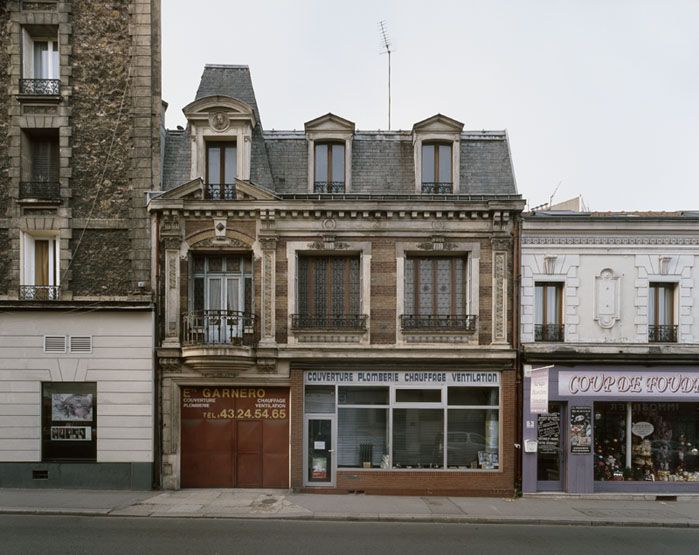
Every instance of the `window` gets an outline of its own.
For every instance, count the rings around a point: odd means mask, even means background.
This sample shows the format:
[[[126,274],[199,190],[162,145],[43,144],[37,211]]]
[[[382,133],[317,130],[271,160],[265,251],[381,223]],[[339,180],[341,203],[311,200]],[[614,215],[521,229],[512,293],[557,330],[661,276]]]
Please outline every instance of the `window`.
[[[20,288],[20,298],[26,300],[57,300],[59,295],[59,273],[58,240],[51,236],[33,236],[26,233],[24,237],[23,260],[23,282]]]
[[[674,319],[674,297],[675,285],[671,283],[651,283],[649,287],[648,310],[648,324],[649,342],[677,342],[677,326]]]
[[[236,198],[235,186],[237,174],[237,151],[235,142],[207,142],[206,146],[207,170],[207,177],[206,198],[220,200],[231,200]]]
[[[292,328],[297,329],[365,329],[367,316],[360,314],[360,265],[358,256],[300,256],[298,260],[298,314],[292,315]]]
[[[22,160],[20,190],[20,199],[56,200],[60,200],[59,179],[59,143],[57,130],[25,130],[22,135]]]
[[[401,316],[402,330],[457,329],[471,331],[475,330],[475,316],[468,315],[468,294],[467,257],[443,257],[407,257],[405,261],[405,295],[404,304],[405,314]]]
[[[60,74],[59,53],[56,29],[28,26],[23,29],[23,78],[21,82],[21,93],[35,95],[59,95]]]
[[[253,289],[252,260],[250,255],[235,254],[219,255],[194,254],[191,258],[191,271],[189,299],[190,312],[186,314],[184,323],[185,343],[221,343],[248,344],[254,340],[256,331],[256,319],[253,313]]]
[[[314,192],[319,193],[345,193],[345,145],[342,143],[315,143],[314,160],[315,165],[314,176]]]
[[[422,192],[433,194],[451,194],[453,190],[452,161],[452,144],[448,143],[423,143],[422,148],[422,160],[421,164],[422,170]]]
[[[96,461],[97,407],[96,383],[86,382],[55,382],[42,384],[42,460],[64,462]]]
[[[556,342],[560,342],[564,340],[564,326],[562,320],[562,305],[563,283],[537,283],[535,286],[535,341]]]

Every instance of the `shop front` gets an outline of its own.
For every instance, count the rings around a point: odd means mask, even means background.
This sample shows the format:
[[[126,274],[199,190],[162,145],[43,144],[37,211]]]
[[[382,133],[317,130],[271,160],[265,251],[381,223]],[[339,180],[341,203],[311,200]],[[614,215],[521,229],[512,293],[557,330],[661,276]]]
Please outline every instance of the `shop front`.
[[[525,377],[523,444],[523,492],[528,493],[542,491],[558,491],[572,493],[610,492],[699,493],[699,371],[690,367],[631,367],[554,366]]]
[[[281,387],[247,386],[182,386],[181,391],[181,423],[180,484],[182,488],[194,487],[289,488],[289,389]]]
[[[382,371],[342,370],[311,370],[303,372],[303,414],[302,455],[299,459],[303,471],[296,485],[304,489],[330,488],[341,491],[381,493],[449,493],[510,494],[514,486],[510,467],[511,453],[507,453],[507,468],[503,469],[503,444],[512,442],[503,439],[503,407],[512,406],[510,373],[495,371],[429,370],[388,370]]]

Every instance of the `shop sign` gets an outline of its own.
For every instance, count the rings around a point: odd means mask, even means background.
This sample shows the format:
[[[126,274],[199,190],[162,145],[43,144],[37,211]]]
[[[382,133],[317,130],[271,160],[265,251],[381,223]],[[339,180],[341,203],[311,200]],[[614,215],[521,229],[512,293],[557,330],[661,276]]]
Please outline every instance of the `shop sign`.
[[[538,450],[540,453],[549,454],[557,453],[560,448],[560,413],[554,413],[550,414],[539,414],[537,418],[537,434]]]
[[[592,419],[592,407],[579,407],[573,406],[570,410],[570,442],[572,454],[588,454],[592,452],[592,429],[591,425]]]
[[[635,435],[643,439],[644,438],[651,435],[654,431],[654,426],[649,422],[642,421],[640,422],[635,422],[632,426],[631,430],[633,435]]]
[[[288,408],[288,389],[263,387],[182,387],[182,412],[183,418],[202,418],[208,420],[285,420],[289,417]]]
[[[534,369],[531,371],[530,386],[530,413],[536,413],[540,414],[548,412],[549,392],[549,371],[547,366],[543,368]]]
[[[675,372],[646,372],[629,370],[631,371],[560,371],[558,391],[560,396],[577,397],[604,397],[621,396],[638,397],[651,396],[656,397],[660,395],[676,397],[699,398],[699,373]]]
[[[306,372],[304,376],[305,384],[338,385],[448,385],[475,386],[498,386],[500,382],[500,372],[474,371],[465,372],[453,371],[333,371],[315,370]]]

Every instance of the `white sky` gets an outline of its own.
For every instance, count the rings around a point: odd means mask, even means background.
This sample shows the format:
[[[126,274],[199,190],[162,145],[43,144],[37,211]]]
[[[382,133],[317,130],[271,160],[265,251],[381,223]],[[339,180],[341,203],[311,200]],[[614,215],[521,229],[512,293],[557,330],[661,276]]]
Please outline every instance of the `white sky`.
[[[185,124],[181,109],[194,98],[204,63],[249,64],[264,129],[303,129],[304,122],[330,111],[355,122],[358,129],[387,129],[387,60],[380,52],[378,20],[386,19],[395,52],[392,58],[392,129],[410,129],[413,123],[439,112],[464,122],[466,129],[508,129],[519,191],[533,206],[545,202],[561,180],[554,202],[580,195],[593,210],[699,210],[699,0],[484,0],[478,1],[414,0],[287,0],[162,0],[163,62],[163,97],[169,104],[167,127]]]

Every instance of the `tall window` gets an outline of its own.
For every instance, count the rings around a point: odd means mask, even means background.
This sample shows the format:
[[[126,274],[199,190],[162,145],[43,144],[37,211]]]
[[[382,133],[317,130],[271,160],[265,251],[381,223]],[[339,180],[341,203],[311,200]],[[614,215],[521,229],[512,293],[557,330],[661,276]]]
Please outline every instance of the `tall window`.
[[[59,143],[57,130],[27,130],[22,133],[20,198],[28,198],[44,200],[60,200],[59,183]]]
[[[559,342],[564,340],[564,329],[562,317],[562,307],[563,287],[563,283],[537,283],[535,287],[535,341],[552,341]]]
[[[314,192],[319,193],[341,193],[345,192],[345,145],[341,143],[316,143],[314,155],[315,164],[314,177]]]
[[[35,33],[33,29],[23,28],[23,78],[21,84],[21,93],[26,94],[35,94],[58,95],[60,74],[59,54],[57,36],[54,29],[49,29],[49,33],[44,29]]]
[[[365,324],[365,316],[360,314],[360,262],[358,256],[300,256],[298,260],[298,314],[292,316],[292,326],[300,329],[307,328],[363,328]]]
[[[20,288],[20,297],[25,300],[58,300],[59,271],[58,256],[58,240],[53,237],[37,237],[25,234],[23,253],[23,282]]]
[[[648,311],[649,337],[649,342],[677,342],[677,327],[675,323],[674,312],[674,296],[675,285],[671,283],[650,283],[649,288]]]
[[[246,340],[254,332],[253,300],[253,288],[252,261],[250,255],[232,254],[223,255],[213,254],[195,254],[192,258],[189,301],[190,311],[185,317],[185,342],[190,343],[236,343]]]
[[[445,143],[428,143],[422,145],[422,192],[434,194],[449,194],[453,192],[452,158],[452,145]]]
[[[404,301],[405,313],[402,317],[403,329],[466,327],[473,326],[472,318],[468,316],[467,273],[467,257],[431,256],[433,257],[407,257],[405,263],[405,297]]]
[[[208,142],[206,146],[207,158],[207,198],[213,199],[226,200],[235,199],[235,182],[237,174],[237,157],[236,144],[233,142]]]

